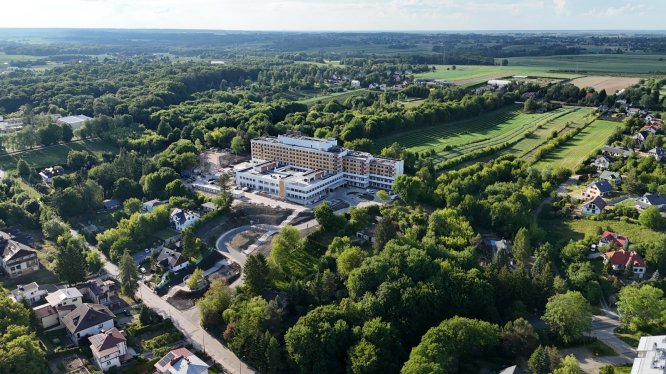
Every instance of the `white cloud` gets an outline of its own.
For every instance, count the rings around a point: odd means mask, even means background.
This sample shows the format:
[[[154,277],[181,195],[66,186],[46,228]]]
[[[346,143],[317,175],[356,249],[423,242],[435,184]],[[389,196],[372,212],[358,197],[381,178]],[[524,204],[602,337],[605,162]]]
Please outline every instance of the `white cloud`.
[[[646,6],[643,4],[637,4],[635,5],[631,3],[628,3],[618,7],[610,7],[606,9],[605,14],[607,16],[615,16],[625,14],[629,14],[638,12],[642,12]]]
[[[556,15],[560,15],[568,13],[567,0],[553,0],[553,4],[555,8]]]

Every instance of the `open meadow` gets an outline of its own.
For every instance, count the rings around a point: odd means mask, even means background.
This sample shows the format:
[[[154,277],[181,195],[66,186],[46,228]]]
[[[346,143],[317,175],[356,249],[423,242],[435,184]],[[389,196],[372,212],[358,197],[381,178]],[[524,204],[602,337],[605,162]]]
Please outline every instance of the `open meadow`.
[[[554,151],[544,156],[536,165],[539,168],[551,167],[555,169],[559,167],[573,169],[588,158],[593,153],[600,149],[607,143],[608,139],[622,123],[602,120],[596,120],[571,139],[560,146]]]
[[[516,57],[508,58],[509,66],[513,68],[522,67],[533,69],[544,68],[554,72],[570,72],[576,74],[585,74],[589,73],[606,74],[631,75],[639,74],[643,75],[656,74],[666,74],[666,56],[662,55],[605,54],[589,54],[585,55],[569,55],[547,56]]]
[[[614,94],[621,90],[639,82],[640,79],[636,77],[624,77],[602,76],[587,76],[578,78],[572,80],[571,83],[580,88],[592,87],[597,91],[606,90],[607,94]]]
[[[452,65],[435,65],[436,70],[434,71],[416,74],[414,77],[424,79],[436,79],[449,81],[456,85],[463,86],[469,86],[478,84],[489,80],[519,75],[533,77],[561,78],[566,79],[576,78],[579,75],[568,73],[561,73],[551,72],[549,67],[509,66],[460,65],[456,65],[455,70],[452,70]]]
[[[91,139],[81,141],[55,145],[39,149],[25,151],[19,154],[0,154],[0,169],[5,170],[14,170],[19,159],[24,159],[34,167],[38,169],[55,165],[64,165],[67,161],[67,156],[70,150],[86,151],[94,153],[99,157],[104,152],[118,152],[118,148],[114,145],[98,139]]]

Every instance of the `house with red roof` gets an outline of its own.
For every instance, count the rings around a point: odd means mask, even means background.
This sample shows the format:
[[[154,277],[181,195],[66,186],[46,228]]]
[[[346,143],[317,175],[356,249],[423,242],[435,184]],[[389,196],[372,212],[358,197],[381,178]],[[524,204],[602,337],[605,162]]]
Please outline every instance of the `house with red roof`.
[[[631,268],[634,274],[639,278],[644,278],[646,271],[646,267],[645,260],[638,254],[634,251],[630,251],[622,249],[606,252],[604,255],[604,263],[610,262],[614,271],[619,272],[625,271],[626,269]]]
[[[608,231],[604,231],[604,232],[599,240],[598,245],[600,247],[606,247],[628,249],[629,243],[629,239],[622,235]]]

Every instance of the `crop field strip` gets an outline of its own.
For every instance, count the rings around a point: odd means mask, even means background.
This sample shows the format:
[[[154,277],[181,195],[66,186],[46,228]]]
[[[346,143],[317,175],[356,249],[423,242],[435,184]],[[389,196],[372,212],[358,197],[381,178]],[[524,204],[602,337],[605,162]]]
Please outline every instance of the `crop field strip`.
[[[595,120],[577,135],[565,143],[536,163],[537,168],[553,167],[552,168],[564,167],[572,169],[589,157],[593,153],[600,149],[606,144],[608,139],[622,124],[617,122],[601,120]]]

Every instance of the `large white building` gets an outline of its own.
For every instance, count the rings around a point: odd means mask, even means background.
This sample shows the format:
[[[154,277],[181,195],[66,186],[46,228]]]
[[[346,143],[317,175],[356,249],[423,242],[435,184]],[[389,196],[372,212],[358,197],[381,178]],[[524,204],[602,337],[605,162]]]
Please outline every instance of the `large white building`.
[[[244,187],[248,187],[275,195],[285,199],[304,204],[308,204],[321,200],[333,189],[345,185],[363,188],[376,188],[390,190],[396,178],[404,173],[404,161],[374,156],[370,153],[354,151],[340,147],[335,139],[322,139],[293,134],[274,137],[261,137],[251,141],[252,162],[239,165],[235,170],[236,185]]]
[[[641,337],[637,350],[637,357],[633,363],[631,374],[662,374],[666,373],[666,336],[662,335],[663,336],[653,336]]]

